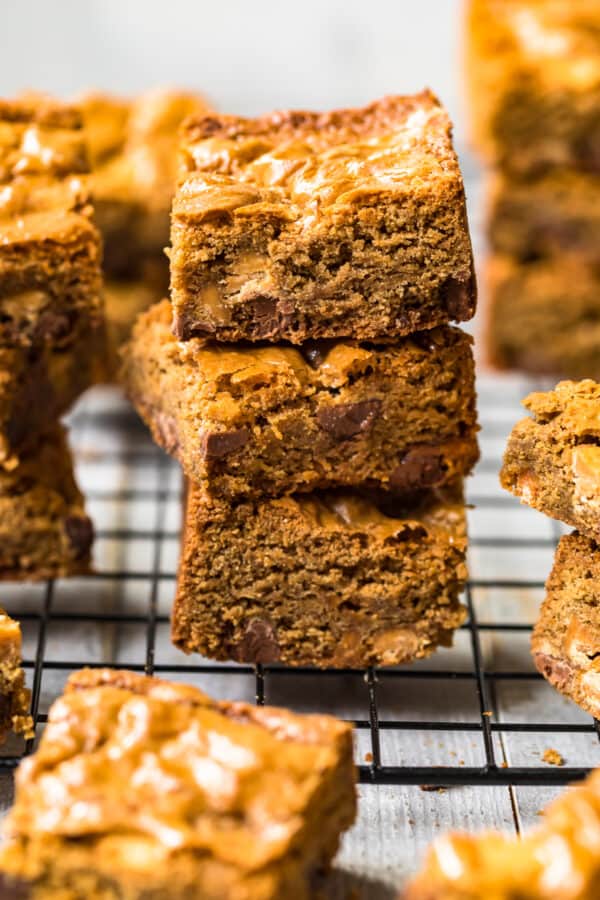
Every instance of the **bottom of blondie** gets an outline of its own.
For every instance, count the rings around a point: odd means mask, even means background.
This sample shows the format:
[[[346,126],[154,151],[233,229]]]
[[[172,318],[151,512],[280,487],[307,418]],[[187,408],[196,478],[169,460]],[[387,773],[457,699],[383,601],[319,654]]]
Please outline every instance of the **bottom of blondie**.
[[[63,696],[53,705],[37,752],[22,763],[17,773],[15,803],[4,825],[5,844],[0,849],[0,897],[36,900],[278,900],[309,900],[337,849],[341,833],[354,822],[356,799],[351,726],[325,715],[295,715],[288,710],[212,700],[196,688],[122,671],[84,670],[71,676]]]
[[[0,609],[0,743],[4,742],[10,730],[23,734],[26,738],[33,737],[33,723],[29,714],[30,692],[25,685],[25,676],[21,661],[21,630],[19,624]]]
[[[252,663],[282,662],[289,665],[360,668],[369,665],[396,665],[429,655],[439,645],[449,646],[454,630],[463,623],[466,610],[458,599],[465,581],[466,528],[461,484],[392,500],[374,492],[317,492],[233,505],[204,501],[197,486],[189,483],[182,552],[172,626],[173,641],[186,652],[197,651],[208,657]]]
[[[83,498],[74,479],[73,465],[64,430],[59,425],[40,440],[39,444],[22,457],[16,467],[8,470],[0,467],[0,580],[38,580],[88,572],[90,565],[90,551],[93,538],[93,526],[85,512]]]
[[[600,544],[575,532],[562,538],[558,545],[553,568],[546,586],[546,596],[532,638],[532,650],[536,666],[542,675],[559,691],[596,718],[600,718]]]

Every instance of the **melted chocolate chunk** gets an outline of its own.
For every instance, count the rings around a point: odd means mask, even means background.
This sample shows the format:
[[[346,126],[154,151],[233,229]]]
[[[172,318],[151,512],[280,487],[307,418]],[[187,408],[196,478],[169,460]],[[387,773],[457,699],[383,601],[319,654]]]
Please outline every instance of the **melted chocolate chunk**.
[[[244,634],[240,642],[232,648],[232,655],[236,661],[243,662],[267,664],[280,660],[280,649],[275,629],[268,620],[260,619],[252,619],[246,626]]]
[[[213,323],[192,320],[187,316],[174,313],[173,317],[172,328],[173,334],[180,340],[187,340],[195,336],[202,337],[209,337],[215,334],[216,327]]]
[[[278,336],[282,330],[287,330],[292,322],[293,302],[266,297],[261,297],[252,301],[248,305],[248,312],[253,321],[252,329],[254,337],[264,339]]]
[[[390,484],[393,489],[399,491],[411,491],[418,489],[438,486],[443,483],[445,476],[445,467],[443,454],[436,446],[418,445],[407,451],[400,463],[390,476]]]
[[[90,549],[94,537],[92,521],[86,516],[68,516],[65,520],[64,524],[65,530],[73,551],[75,559],[80,559],[86,556]]]
[[[349,404],[340,404],[336,406],[324,407],[317,412],[316,417],[319,426],[337,440],[345,440],[361,432],[369,430],[373,425],[380,412],[381,402],[378,398]]]
[[[473,303],[475,291],[474,280],[472,276],[465,281],[461,281],[453,277],[449,277],[441,287],[441,296],[451,319],[457,321],[465,321],[472,317],[473,310]]]
[[[200,447],[201,445],[201,453],[204,459],[221,459],[236,451],[245,445],[250,438],[250,431],[246,428],[239,429],[223,432],[204,432],[201,436]]]

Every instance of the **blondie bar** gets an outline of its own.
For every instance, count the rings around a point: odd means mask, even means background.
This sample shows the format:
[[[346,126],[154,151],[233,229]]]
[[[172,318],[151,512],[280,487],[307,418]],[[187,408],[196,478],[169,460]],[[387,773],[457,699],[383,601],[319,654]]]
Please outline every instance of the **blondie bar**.
[[[145,260],[162,260],[167,279],[167,263],[163,251],[169,240],[169,217],[177,174],[178,129],[183,119],[193,113],[208,113],[209,107],[200,96],[161,89],[143,93],[132,100],[101,94],[88,94],[80,101],[89,137],[92,161],[96,220],[104,238],[104,268],[109,277],[141,278]]]
[[[492,181],[488,228],[489,241],[494,252],[507,255],[524,262],[561,256],[566,253],[597,266],[600,262],[600,176],[559,169],[534,180],[523,181],[500,177]]]
[[[558,690],[596,718],[600,718],[600,545],[594,540],[576,532],[561,538],[557,549],[553,568],[546,586],[546,595],[532,638],[532,650],[535,663],[539,671]]]
[[[490,362],[501,368],[515,368],[535,374],[560,375],[573,378],[600,377],[600,276],[596,268],[575,257],[564,254],[558,257],[521,264],[504,257],[493,257],[488,260],[487,277],[488,315],[486,341]]]
[[[574,527],[589,537],[600,539],[600,385],[590,379],[579,382],[561,381],[553,391],[531,393],[523,403],[533,416],[519,422],[512,431],[505,455],[501,476],[502,486],[522,499],[524,503]]]
[[[37,752],[23,762],[17,774],[15,803],[4,826],[5,843],[0,851],[3,896],[36,900],[147,900],[309,900],[317,895],[320,879],[336,852],[341,833],[353,823],[356,807],[351,726],[325,715],[297,715],[282,709],[214,701],[193,687],[116,670],[84,670],[71,676],[62,697],[54,703]]]
[[[37,441],[40,434],[52,426],[87,388],[104,378],[106,369],[105,324],[99,320],[88,320],[87,324],[82,321],[74,332],[72,341],[64,348],[49,346],[39,348],[13,347],[0,347],[0,466],[10,466]]]
[[[22,640],[20,624],[6,614],[4,610],[0,609],[0,743],[4,742],[11,731],[21,734],[28,738],[33,736],[33,723],[29,713],[31,695],[25,684],[25,674],[22,666],[21,653]]]
[[[129,396],[151,429],[156,441],[180,460],[187,475],[209,495],[230,498],[280,494],[326,487],[363,483],[403,490],[437,485],[470,471],[478,456],[473,362],[470,337],[449,325],[404,339],[395,345],[362,345],[352,341],[314,342],[297,347],[289,345],[226,345],[193,340],[181,343],[171,334],[171,306],[166,300],[139,318],[124,357],[123,376]]]
[[[87,572],[89,569],[93,527],[85,512],[83,499],[74,480],[72,461],[63,429],[56,425],[15,467],[9,470],[0,467],[0,580],[37,580]]]
[[[108,363],[107,368],[107,380],[111,382],[119,381],[119,370],[121,366],[121,350],[130,337],[137,316],[159,301],[163,295],[163,285],[159,272],[156,284],[151,274],[140,279],[124,280],[109,280],[105,282],[105,301]]]
[[[61,349],[70,344],[82,320],[102,319],[101,277],[101,242],[99,233],[92,223],[88,184],[85,175],[88,163],[81,120],[76,110],[39,97],[31,97],[16,101],[0,101],[0,346],[23,346],[42,345]]]
[[[183,174],[173,205],[170,260],[175,333],[182,339],[206,335],[225,341],[270,339],[298,343],[317,338],[391,339],[443,323],[469,319],[475,310],[475,284],[462,178],[451,140],[451,126],[446,112],[433,95],[427,91],[410,97],[388,97],[363,108],[322,113],[280,112],[254,120],[230,116],[208,116],[189,119],[182,128]]]
[[[450,833],[439,838],[430,850],[422,870],[410,885],[403,900],[521,900],[597,900],[600,875],[600,845],[597,838],[600,827],[600,772],[596,771],[582,784],[570,788],[545,810],[543,823],[520,839],[492,832],[478,836]]]
[[[600,173],[600,10],[598,3],[582,0],[469,0],[467,27],[467,78],[471,101],[474,139],[488,159],[515,176],[529,175],[557,167]]]
[[[172,625],[173,642],[186,652],[197,651],[208,657],[254,663],[282,662],[286,664],[325,667],[362,667],[373,664],[393,665],[429,655],[439,645],[450,646],[454,630],[464,621],[466,610],[458,600],[465,581],[466,526],[462,491],[459,485],[402,498],[352,491],[324,492],[229,505],[223,502],[206,503],[193,483],[189,483],[182,550]]]

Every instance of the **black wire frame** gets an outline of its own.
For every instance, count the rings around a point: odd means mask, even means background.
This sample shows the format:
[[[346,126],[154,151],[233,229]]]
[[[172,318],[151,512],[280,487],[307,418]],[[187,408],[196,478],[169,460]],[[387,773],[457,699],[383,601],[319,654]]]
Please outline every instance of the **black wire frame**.
[[[517,622],[479,621],[472,596],[476,588],[544,589],[542,580],[469,580],[464,594],[470,617],[463,627],[469,637],[473,663],[471,670],[404,667],[385,669],[385,677],[401,683],[416,677],[433,682],[471,681],[476,691],[479,715],[475,721],[452,720],[412,721],[380,717],[378,698],[380,672],[373,667],[362,672],[368,718],[352,721],[357,730],[370,736],[369,762],[358,765],[359,782],[368,784],[445,786],[468,785],[561,785],[585,777],[590,770],[584,767],[514,766],[501,759],[494,738],[508,733],[529,732],[549,734],[594,734],[600,742],[600,721],[571,723],[550,721],[520,722],[498,720],[495,693],[498,682],[542,678],[531,671],[494,671],[485,667],[480,638],[488,632],[529,632],[532,626]],[[23,612],[10,608],[10,592],[5,592],[3,603],[21,621],[37,624],[37,643],[34,655],[22,663],[32,675],[31,713],[38,735],[48,716],[39,711],[43,672],[57,669],[66,673],[85,666],[110,667],[111,663],[94,663],[82,658],[46,659],[46,641],[50,625],[100,624],[137,626],[146,633],[144,659],[125,667],[151,675],[241,675],[254,675],[256,704],[264,705],[269,682],[289,676],[311,675],[322,679],[345,674],[357,675],[356,670],[316,670],[263,665],[252,666],[213,664],[204,658],[184,657],[185,663],[162,665],[154,661],[158,627],[168,624],[168,617],[158,612],[158,595],[161,582],[173,580],[173,573],[161,571],[161,541],[179,536],[164,526],[165,505],[178,491],[165,488],[168,460],[148,443],[143,450],[98,451],[94,461],[109,464],[117,457],[156,462],[158,473],[155,490],[147,488],[88,492],[88,498],[127,503],[140,499],[154,502],[154,520],[150,530],[98,530],[97,537],[126,542],[141,536],[154,542],[150,567],[138,571],[96,572],[87,577],[91,580],[146,580],[150,584],[146,614],[97,613],[82,611],[64,612],[54,609],[55,582],[47,581],[39,610]],[[388,730],[478,735],[482,743],[485,763],[479,766],[451,765],[386,765],[382,763],[381,736]],[[559,536],[556,528],[552,537],[527,539],[471,537],[471,545],[554,547]],[[34,739],[23,742],[19,750],[0,757],[0,770],[14,769],[35,747]],[[470,497],[479,508],[512,502],[509,497]],[[78,427],[90,413],[84,410],[75,417]],[[135,421],[132,415],[124,417],[124,423]]]

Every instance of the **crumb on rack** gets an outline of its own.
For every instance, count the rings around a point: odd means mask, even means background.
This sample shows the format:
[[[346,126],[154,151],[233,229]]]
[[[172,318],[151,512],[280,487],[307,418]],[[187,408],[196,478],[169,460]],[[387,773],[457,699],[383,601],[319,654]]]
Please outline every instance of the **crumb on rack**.
[[[373,755],[371,752],[367,752],[364,756],[365,762],[370,763],[374,762],[373,761]]]
[[[562,766],[566,763],[562,755],[556,750],[552,748],[547,748],[544,752],[542,756],[542,760],[549,765]]]

